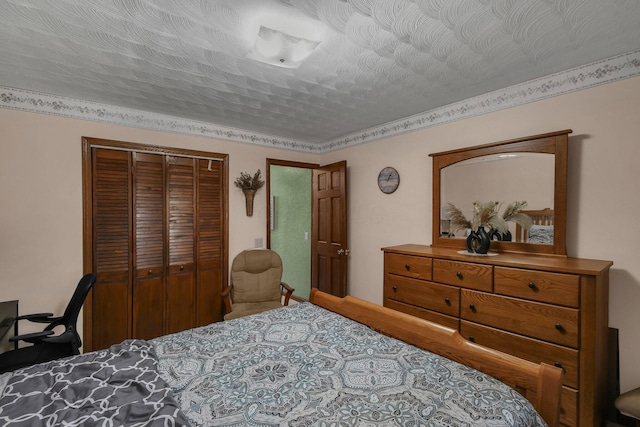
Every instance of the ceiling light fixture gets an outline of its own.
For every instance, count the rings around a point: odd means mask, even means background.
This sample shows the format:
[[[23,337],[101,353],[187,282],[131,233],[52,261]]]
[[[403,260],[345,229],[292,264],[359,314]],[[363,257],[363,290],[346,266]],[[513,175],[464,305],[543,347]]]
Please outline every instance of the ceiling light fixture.
[[[319,45],[320,41],[315,41],[293,36],[284,32],[263,26],[260,26],[253,48],[247,55],[247,58],[272,65],[287,68],[298,68],[301,64],[312,52]]]

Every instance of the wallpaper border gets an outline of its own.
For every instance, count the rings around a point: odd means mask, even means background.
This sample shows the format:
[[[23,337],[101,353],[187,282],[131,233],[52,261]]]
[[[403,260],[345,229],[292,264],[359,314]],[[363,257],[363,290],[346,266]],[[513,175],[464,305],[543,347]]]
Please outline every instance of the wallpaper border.
[[[21,89],[0,86],[0,107],[24,111],[154,130],[214,138],[269,147],[321,154],[453,121],[476,116],[568,93],[623,79],[640,75],[640,49],[600,61],[509,87],[364,130],[320,144],[284,138],[154,113],[69,98]]]

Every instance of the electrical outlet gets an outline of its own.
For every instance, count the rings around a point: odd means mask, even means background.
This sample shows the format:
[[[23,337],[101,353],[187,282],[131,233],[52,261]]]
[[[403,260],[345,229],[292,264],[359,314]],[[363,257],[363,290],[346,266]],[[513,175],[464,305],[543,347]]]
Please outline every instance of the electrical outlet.
[[[254,247],[257,248],[262,248],[263,246],[263,238],[255,238],[255,243]]]

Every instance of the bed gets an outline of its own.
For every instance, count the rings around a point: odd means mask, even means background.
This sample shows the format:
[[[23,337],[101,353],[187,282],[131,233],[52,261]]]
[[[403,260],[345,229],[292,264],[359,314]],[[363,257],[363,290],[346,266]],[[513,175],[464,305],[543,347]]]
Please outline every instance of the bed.
[[[146,341],[128,341],[111,348],[20,370],[5,378],[4,390],[0,398],[0,425],[53,425],[62,418],[68,425],[215,425],[306,426],[407,425],[532,426],[557,425],[562,371],[555,367],[527,362],[466,341],[455,331],[408,315],[350,297],[339,298],[313,290],[310,301],[246,317],[213,324]]]
[[[129,340],[106,349],[32,366],[0,375],[0,425],[5,426],[141,426],[159,427],[176,426],[189,426],[190,422],[179,408],[171,390],[159,374],[157,367],[158,361],[151,343],[140,340]]]
[[[531,210],[521,211],[521,213],[526,214],[531,218],[532,224],[529,229],[525,229],[518,224],[516,224],[515,236],[517,242],[521,242],[543,244],[553,244],[554,228],[554,209],[546,208],[541,210]]]

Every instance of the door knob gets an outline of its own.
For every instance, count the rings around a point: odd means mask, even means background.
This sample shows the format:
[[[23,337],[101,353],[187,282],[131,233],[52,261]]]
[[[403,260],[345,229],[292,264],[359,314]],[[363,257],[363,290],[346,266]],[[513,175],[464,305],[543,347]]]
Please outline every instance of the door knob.
[[[338,249],[337,252],[338,255],[348,255],[350,254],[350,250],[348,249]]]

